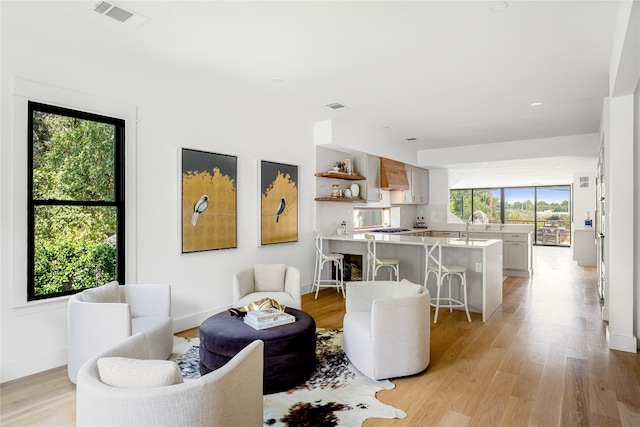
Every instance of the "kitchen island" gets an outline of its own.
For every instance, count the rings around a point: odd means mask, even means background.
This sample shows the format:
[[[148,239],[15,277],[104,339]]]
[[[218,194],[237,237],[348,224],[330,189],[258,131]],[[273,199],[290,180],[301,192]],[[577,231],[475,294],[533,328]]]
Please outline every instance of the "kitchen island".
[[[482,313],[482,321],[486,321],[502,303],[502,280],[503,248],[501,240],[491,239],[474,239],[426,237],[392,234],[373,234],[377,245],[378,258],[400,258],[400,278],[419,284],[424,284],[425,256],[424,245],[441,241],[443,263],[462,265],[467,268],[467,286],[468,304],[470,312]],[[362,257],[363,277],[366,270],[366,240],[364,232],[344,235],[322,236],[327,242],[327,251]],[[432,274],[427,285],[432,296],[436,295],[435,279]],[[381,270],[377,278],[382,281],[386,272]],[[454,285],[453,296],[460,298],[456,293],[459,287]]]

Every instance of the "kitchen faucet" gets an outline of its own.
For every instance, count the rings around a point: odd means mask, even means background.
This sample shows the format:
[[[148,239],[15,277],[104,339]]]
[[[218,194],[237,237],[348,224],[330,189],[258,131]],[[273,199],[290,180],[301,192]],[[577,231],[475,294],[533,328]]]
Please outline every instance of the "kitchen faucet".
[[[465,243],[468,243],[469,237],[469,226],[471,222],[470,220],[464,220],[465,224]]]

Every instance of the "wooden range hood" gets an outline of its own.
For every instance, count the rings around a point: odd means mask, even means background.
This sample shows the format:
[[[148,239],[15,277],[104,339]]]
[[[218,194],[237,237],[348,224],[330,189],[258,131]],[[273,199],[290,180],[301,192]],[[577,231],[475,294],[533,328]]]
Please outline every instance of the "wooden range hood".
[[[410,188],[408,179],[404,163],[381,157],[380,162],[381,188],[383,190],[409,190]]]

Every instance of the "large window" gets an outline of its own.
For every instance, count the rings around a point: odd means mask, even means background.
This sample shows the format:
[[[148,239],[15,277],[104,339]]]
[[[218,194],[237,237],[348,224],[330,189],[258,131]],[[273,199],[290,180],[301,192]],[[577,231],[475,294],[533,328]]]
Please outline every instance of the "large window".
[[[98,286],[112,280],[124,280],[124,124],[123,120],[37,103],[29,102],[28,109],[29,124],[28,219],[28,301],[70,294],[86,288]]]
[[[502,196],[501,189],[478,189],[450,190],[450,212],[462,220],[485,224],[502,222],[501,210],[502,204]]]
[[[534,225],[535,221],[535,188],[531,187],[524,187],[520,188],[504,188],[504,205],[505,209],[504,214],[504,224],[525,224]]]
[[[462,220],[470,220],[476,223],[528,224],[533,226],[535,233],[537,245],[570,246],[571,242],[571,187],[568,185],[558,186],[481,189],[470,189],[450,190],[450,212]]]

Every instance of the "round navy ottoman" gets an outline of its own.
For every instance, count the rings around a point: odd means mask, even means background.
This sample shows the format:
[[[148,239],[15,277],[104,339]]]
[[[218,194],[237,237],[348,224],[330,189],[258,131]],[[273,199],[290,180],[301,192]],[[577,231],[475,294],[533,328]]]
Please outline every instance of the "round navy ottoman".
[[[315,349],[316,345],[315,322],[313,318],[305,312],[291,308],[285,308],[286,312],[296,317],[296,321],[292,323],[261,330],[257,330],[246,324],[239,318],[231,315],[225,311],[212,316],[205,320],[201,325],[199,329],[200,346],[199,350],[200,360],[200,374],[204,375],[222,366],[247,345],[258,338],[264,342],[264,372],[263,393],[268,394],[287,390],[297,385],[304,383],[314,371],[316,362]]]

